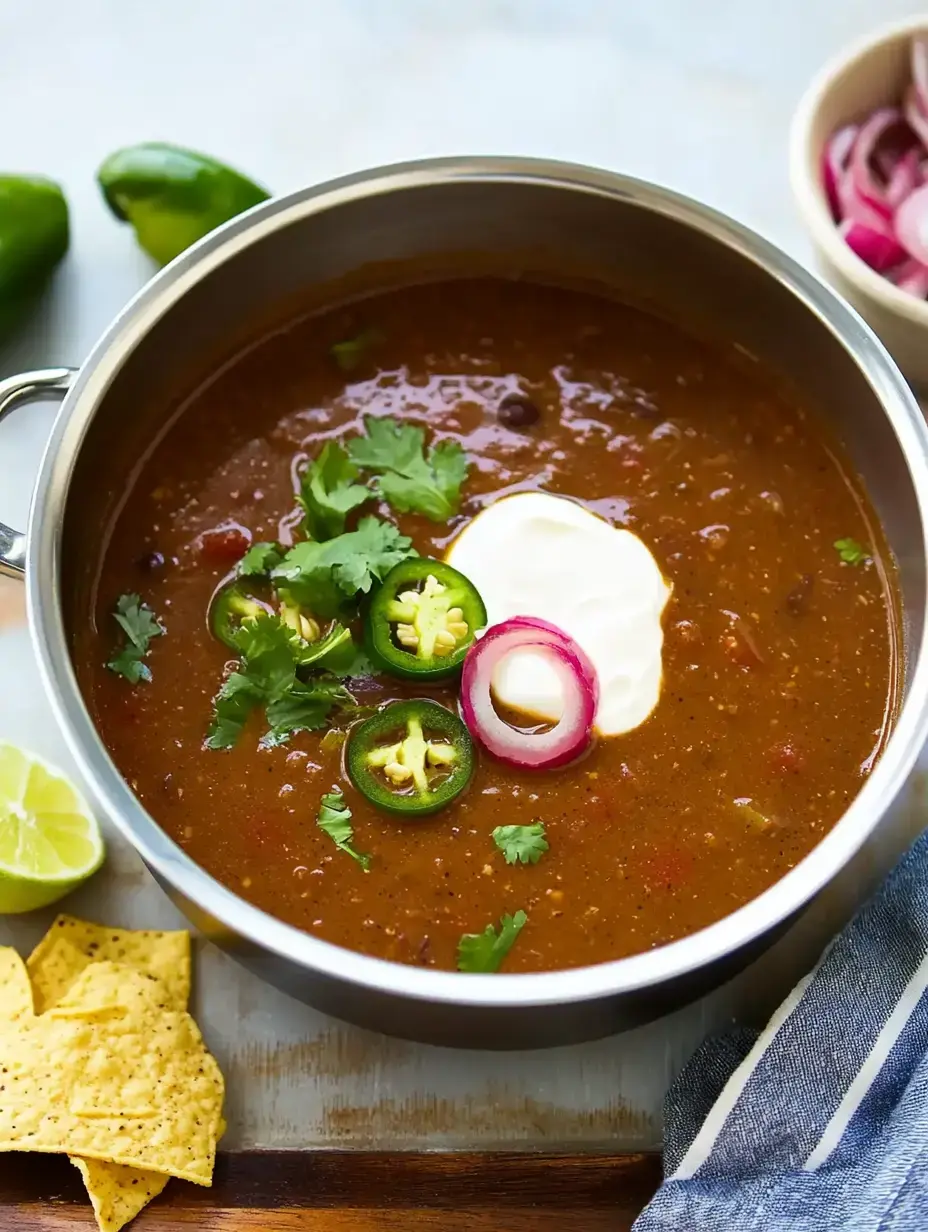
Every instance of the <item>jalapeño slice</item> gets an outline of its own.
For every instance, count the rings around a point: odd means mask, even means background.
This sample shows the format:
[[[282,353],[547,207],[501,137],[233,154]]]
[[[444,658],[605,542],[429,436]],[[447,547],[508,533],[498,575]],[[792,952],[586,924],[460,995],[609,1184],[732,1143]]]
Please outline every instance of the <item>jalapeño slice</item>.
[[[294,658],[300,667],[314,666],[337,672],[350,665],[356,654],[357,649],[349,629],[335,621],[323,636],[318,623],[294,603],[286,591],[277,591],[278,610],[258,593],[268,588],[259,582],[240,580],[225,585],[215,595],[210,605],[209,622],[212,633],[230,649],[239,653],[241,649],[237,636],[242,623],[263,613],[276,616],[293,634]]]
[[[365,633],[368,653],[375,665],[394,676],[425,681],[447,677],[458,671],[479,630],[487,624],[487,613],[481,596],[466,577],[444,562],[417,557],[399,563],[389,572],[369,605]]]
[[[219,590],[212,599],[209,611],[209,625],[214,636],[232,650],[238,651],[235,636],[243,620],[256,617],[263,612],[270,613],[272,609],[264,600],[258,598],[251,589],[241,582],[231,582]]]
[[[434,813],[455,799],[468,786],[474,770],[475,755],[473,742],[463,722],[451,711],[431,701],[414,699],[392,703],[372,717],[351,728],[346,747],[346,765],[351,782],[375,807],[412,819]]]

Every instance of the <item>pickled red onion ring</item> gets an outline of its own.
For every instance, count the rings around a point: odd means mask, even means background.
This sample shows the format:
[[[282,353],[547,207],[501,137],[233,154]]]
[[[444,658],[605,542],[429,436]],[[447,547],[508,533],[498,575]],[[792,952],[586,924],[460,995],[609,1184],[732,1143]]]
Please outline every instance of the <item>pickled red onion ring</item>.
[[[822,174],[826,193],[833,217],[837,220],[843,216],[843,209],[839,193],[839,186],[844,180],[850,158],[859,130],[858,125],[848,125],[834,133],[826,144],[823,160]]]
[[[890,228],[873,227],[846,218],[839,226],[839,232],[855,254],[876,272],[884,273],[905,260],[908,252],[900,245]]]
[[[825,145],[822,160],[822,183],[827,203],[840,235],[860,259],[903,291],[922,299],[928,298],[928,38],[914,38],[910,48],[910,81],[897,105],[878,107],[859,124],[847,125],[835,131]]]
[[[524,769],[550,769],[570,763],[587,748],[591,741],[598,697],[598,681],[590,660],[570,636],[552,624],[531,617],[516,617],[491,627],[474,645],[464,661],[461,683],[461,710],[463,719],[474,738],[493,756],[507,764]],[[495,669],[507,656],[529,649],[544,656],[558,678],[563,693],[563,706],[560,718],[549,730],[538,732],[521,730],[510,725],[498,713],[493,705],[492,682]]]
[[[905,199],[896,211],[895,220],[896,238],[910,257],[923,265],[928,265],[928,185],[923,185]]]
[[[579,660],[595,692],[595,700],[597,705],[599,700],[599,685],[597,671],[592,661],[580,645],[568,634],[558,626],[541,618],[530,616],[518,615],[508,619],[504,624],[530,628],[549,635],[567,647]]]

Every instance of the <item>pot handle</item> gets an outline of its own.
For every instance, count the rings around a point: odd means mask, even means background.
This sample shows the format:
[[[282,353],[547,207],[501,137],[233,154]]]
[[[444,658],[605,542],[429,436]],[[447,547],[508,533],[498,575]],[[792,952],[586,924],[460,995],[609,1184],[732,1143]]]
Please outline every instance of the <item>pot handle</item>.
[[[74,368],[52,368],[20,374],[0,381],[0,421],[17,405],[24,402],[43,400],[51,395],[65,396],[77,372]],[[24,576],[26,557],[26,536],[0,522],[0,574],[20,580]]]

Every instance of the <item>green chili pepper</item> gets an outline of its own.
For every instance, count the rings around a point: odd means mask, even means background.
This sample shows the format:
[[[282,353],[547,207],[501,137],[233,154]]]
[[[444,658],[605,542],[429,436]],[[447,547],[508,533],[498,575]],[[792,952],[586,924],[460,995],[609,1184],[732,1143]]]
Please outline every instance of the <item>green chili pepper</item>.
[[[384,810],[411,819],[434,813],[460,795],[471,781],[475,763],[474,745],[465,725],[454,713],[432,701],[415,699],[390,704],[371,718],[353,727],[349,735],[346,750],[346,765],[351,782],[372,804]]]
[[[0,177],[0,333],[5,333],[17,324],[29,310],[68,248],[69,238],[68,208],[61,187],[46,178],[7,175]]]
[[[255,596],[253,592],[241,582],[232,582],[219,590],[212,600],[209,611],[209,622],[212,634],[232,650],[239,651],[235,635],[242,621],[272,610],[269,605]]]
[[[297,654],[297,664],[303,667],[312,665],[338,674],[349,667],[355,658],[357,650],[350,630],[338,623],[334,623],[327,633],[316,641],[305,645]]]
[[[216,227],[269,197],[267,191],[236,171],[205,155],[165,143],[150,142],[123,149],[108,157],[98,171],[98,180],[107,204],[118,219],[131,222],[142,248],[160,264],[165,264]]]
[[[294,657],[298,666],[306,667],[311,665],[333,671],[348,667],[354,660],[357,650],[350,630],[337,622],[322,636],[318,622],[303,611],[286,590],[278,590],[276,616],[293,634]],[[262,592],[270,589],[258,579],[240,579],[223,586],[213,598],[209,612],[209,623],[213,635],[231,649],[239,653],[238,631],[243,621],[257,617],[261,613],[275,614],[274,605],[264,598]]]
[[[458,671],[479,630],[487,624],[487,613],[482,599],[472,583],[463,575],[444,562],[417,557],[399,563],[389,572],[369,605],[365,629],[367,651],[375,665],[396,676],[424,681],[443,678]]]

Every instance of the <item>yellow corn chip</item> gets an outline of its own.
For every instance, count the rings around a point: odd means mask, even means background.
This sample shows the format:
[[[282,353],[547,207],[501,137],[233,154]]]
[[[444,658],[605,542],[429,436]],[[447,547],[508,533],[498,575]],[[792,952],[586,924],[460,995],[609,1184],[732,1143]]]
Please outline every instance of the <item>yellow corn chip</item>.
[[[71,1161],[80,1171],[91,1202],[100,1232],[119,1232],[128,1223],[155,1197],[161,1193],[170,1178],[165,1174],[98,1160],[70,1156]]]
[[[120,964],[109,962],[89,963],[58,1001],[46,1011],[45,1016],[51,1019],[74,1019],[103,1020],[114,1015],[133,1019],[149,1013],[172,1009],[166,989],[159,979]]]
[[[27,969],[32,982],[35,1012],[41,1014],[58,1001],[92,960],[75,947],[64,935],[51,937],[51,944],[46,944],[47,938],[42,941],[27,962]]]
[[[185,1010],[190,987],[190,956],[189,937],[186,932],[160,932],[111,930],[63,915],[59,917],[31,955],[28,964],[37,1014],[57,1003],[91,961],[109,958],[111,948],[122,953],[121,962],[144,974],[156,974],[173,994],[174,1008]],[[80,1171],[101,1232],[116,1232],[137,1215],[151,1199],[163,1190],[169,1178],[162,1174],[99,1160],[85,1160],[72,1156],[71,1161]],[[224,1122],[216,1133],[219,1138],[225,1128]],[[74,940],[85,947],[80,950]]]
[[[72,979],[76,978],[87,962],[107,961],[122,964],[160,979],[168,991],[173,1008],[186,1009],[190,991],[190,946],[189,933],[185,931],[160,931],[113,929],[65,915],[60,915],[27,959],[27,970],[34,981],[44,979],[50,952],[58,964],[59,978],[63,978],[63,955],[71,953],[55,946],[58,940],[64,939],[80,953],[86,961],[76,967]],[[43,1009],[53,1000],[45,998]]]
[[[26,969],[18,953],[10,947],[0,947],[0,1020],[17,1021],[23,1018],[31,1018],[33,1011],[33,997]]]
[[[0,1046],[7,1072],[0,1100],[0,1149],[67,1153],[181,1177],[200,1184],[210,1184],[221,1117],[223,1080],[215,1061],[207,1051],[195,1023],[186,1012],[156,1008],[164,994],[157,981],[115,964],[104,962],[89,965],[56,1008],[41,1016],[0,1023]]]

